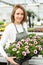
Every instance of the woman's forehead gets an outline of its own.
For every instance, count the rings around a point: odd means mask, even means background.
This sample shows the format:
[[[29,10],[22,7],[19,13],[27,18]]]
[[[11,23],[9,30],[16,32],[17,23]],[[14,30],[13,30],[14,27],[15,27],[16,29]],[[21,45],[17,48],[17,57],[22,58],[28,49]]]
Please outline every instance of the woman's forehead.
[[[24,13],[23,9],[19,8],[18,9],[17,8],[15,12],[17,13],[18,12]]]

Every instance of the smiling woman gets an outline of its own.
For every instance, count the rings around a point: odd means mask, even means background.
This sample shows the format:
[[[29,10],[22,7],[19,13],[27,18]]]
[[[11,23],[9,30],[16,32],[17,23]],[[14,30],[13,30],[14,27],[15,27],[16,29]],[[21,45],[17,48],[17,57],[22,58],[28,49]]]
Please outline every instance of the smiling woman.
[[[8,56],[4,50],[3,47],[4,43],[7,43],[7,41],[9,41],[8,44],[6,45],[10,45],[10,43],[12,43],[16,41],[19,41],[20,40],[28,37],[27,24],[26,22],[27,18],[27,14],[24,8],[19,4],[18,4],[14,6],[13,9],[11,16],[11,23],[7,26],[6,27],[3,33],[0,43],[0,52],[4,58],[5,57],[11,64],[18,65],[20,65],[18,63],[14,61],[11,57],[8,57]],[[3,53],[2,54],[2,52],[3,52]]]

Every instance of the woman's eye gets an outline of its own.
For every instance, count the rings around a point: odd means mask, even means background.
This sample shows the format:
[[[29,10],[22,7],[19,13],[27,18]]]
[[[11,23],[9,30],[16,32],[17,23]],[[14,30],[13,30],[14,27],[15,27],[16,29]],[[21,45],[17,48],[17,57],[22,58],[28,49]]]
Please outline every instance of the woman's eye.
[[[18,16],[20,13],[17,13]]]
[[[19,15],[25,15],[22,13],[17,13],[17,15],[21,14]]]
[[[25,15],[23,13],[20,15]]]

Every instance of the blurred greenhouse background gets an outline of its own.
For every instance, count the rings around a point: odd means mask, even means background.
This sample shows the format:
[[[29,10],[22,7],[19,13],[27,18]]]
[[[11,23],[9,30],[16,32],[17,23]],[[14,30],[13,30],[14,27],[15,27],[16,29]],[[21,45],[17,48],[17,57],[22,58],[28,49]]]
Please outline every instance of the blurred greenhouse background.
[[[16,4],[21,4],[23,7],[24,5],[24,7],[26,10],[28,14],[27,19],[27,23],[28,27],[32,28],[33,26],[34,28],[38,26],[39,27],[43,27],[43,0],[0,0],[0,26],[1,29],[0,30],[2,30],[3,32],[4,28],[2,28],[6,26],[7,23],[8,25],[11,21],[10,18],[13,6]],[[2,25],[1,24],[3,24],[4,21],[4,25]]]

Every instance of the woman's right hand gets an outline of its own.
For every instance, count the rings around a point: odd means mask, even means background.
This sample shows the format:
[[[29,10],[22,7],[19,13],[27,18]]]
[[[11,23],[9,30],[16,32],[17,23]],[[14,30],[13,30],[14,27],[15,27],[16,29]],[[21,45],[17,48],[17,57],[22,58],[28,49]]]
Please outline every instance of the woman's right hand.
[[[14,61],[13,58],[9,57],[5,57],[7,60],[8,61],[12,64],[16,65],[20,65]]]

